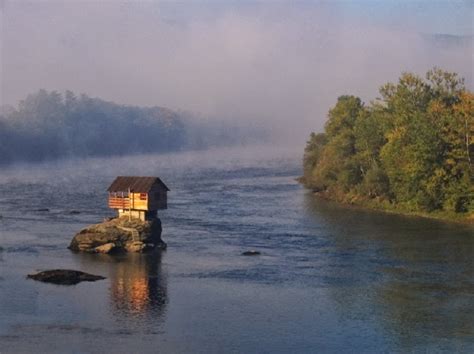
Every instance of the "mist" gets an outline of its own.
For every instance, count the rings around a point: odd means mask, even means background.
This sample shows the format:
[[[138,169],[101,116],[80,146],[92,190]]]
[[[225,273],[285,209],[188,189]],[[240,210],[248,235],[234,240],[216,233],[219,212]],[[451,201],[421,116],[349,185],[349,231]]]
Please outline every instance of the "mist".
[[[7,0],[1,3],[1,104],[16,104],[28,94],[40,89],[77,92],[127,105],[166,107],[176,111],[185,110],[212,121],[237,122],[268,131],[277,141],[301,146],[311,131],[321,130],[326,119],[326,113],[340,95],[353,94],[367,101],[377,96],[378,88],[386,82],[396,80],[402,71],[411,71],[422,75],[434,66],[457,72],[464,78],[469,89],[473,84],[472,52],[473,48],[472,3],[464,1],[455,2],[387,2],[383,4],[369,1],[345,2],[189,2],[185,3],[173,2],[50,1],[28,2]],[[438,37],[441,33],[452,37]]]

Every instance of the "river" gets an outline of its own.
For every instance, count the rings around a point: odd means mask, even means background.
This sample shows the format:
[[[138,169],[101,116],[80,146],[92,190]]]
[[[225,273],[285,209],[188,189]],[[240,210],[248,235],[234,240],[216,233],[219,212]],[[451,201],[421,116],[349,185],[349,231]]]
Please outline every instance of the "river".
[[[317,199],[294,180],[301,174],[301,152],[296,149],[274,148],[236,148],[182,153],[74,160],[2,167],[0,176],[0,353],[20,352],[133,353],[226,353],[459,352],[474,352],[474,231],[471,227],[415,217],[406,217],[346,207]],[[170,188],[168,209],[159,213],[163,226],[163,238],[168,244],[167,251],[146,255],[137,254],[120,256],[75,254],[66,248],[74,234],[84,227],[114,214],[106,207],[107,188],[116,175],[140,175],[159,176]],[[106,280],[69,286],[57,286],[26,279],[27,273],[54,268],[70,268],[105,276]],[[262,255],[253,257],[240,256],[245,250],[258,250]]]

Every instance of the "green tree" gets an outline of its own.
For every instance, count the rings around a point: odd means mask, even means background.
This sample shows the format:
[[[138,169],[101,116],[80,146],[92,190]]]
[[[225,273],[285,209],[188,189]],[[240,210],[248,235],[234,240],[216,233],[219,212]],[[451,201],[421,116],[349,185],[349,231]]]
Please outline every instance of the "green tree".
[[[317,188],[312,179],[312,173],[316,167],[320,160],[323,149],[327,142],[326,136],[324,133],[316,134],[312,132],[308,141],[306,145],[303,159],[304,173],[305,180],[307,185],[313,188]]]
[[[380,197],[409,210],[431,211],[440,209],[457,212],[474,211],[473,165],[474,153],[474,96],[464,86],[464,80],[456,74],[433,68],[423,78],[411,73],[403,73],[397,83],[388,83],[380,88],[381,99],[373,102],[367,108],[356,96],[339,96],[337,103],[329,112],[324,135],[312,134],[305,150],[305,174],[314,186],[336,194],[342,192],[369,198]]]
[[[359,115],[364,108],[362,101],[357,97],[348,95],[339,97],[335,106],[328,113],[328,121],[325,126],[327,141],[323,150],[319,154],[320,163],[312,175],[312,181],[321,188],[341,188],[347,191],[361,180],[361,172],[354,159],[355,151],[355,144],[354,127]]]

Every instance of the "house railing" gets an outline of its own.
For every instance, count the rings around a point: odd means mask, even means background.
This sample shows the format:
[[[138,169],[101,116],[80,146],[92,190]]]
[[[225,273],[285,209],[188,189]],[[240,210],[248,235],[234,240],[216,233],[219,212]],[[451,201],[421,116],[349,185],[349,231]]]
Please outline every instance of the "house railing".
[[[109,207],[115,209],[125,209],[130,208],[130,198],[126,197],[109,197],[108,204]]]

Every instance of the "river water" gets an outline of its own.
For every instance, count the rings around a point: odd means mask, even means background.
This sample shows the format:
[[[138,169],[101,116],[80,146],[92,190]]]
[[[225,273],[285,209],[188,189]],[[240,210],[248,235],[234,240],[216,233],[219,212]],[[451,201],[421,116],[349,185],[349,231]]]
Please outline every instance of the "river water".
[[[293,149],[243,148],[160,155],[89,159],[2,168],[0,177],[0,353],[20,352],[131,353],[284,353],[347,352],[474,352],[474,231],[471,227],[412,217],[405,217],[345,207],[317,199],[294,180],[300,173],[301,152]],[[159,175],[170,188],[169,209],[160,213],[168,249],[162,253],[115,256],[73,254],[66,248],[74,234],[82,228],[114,213],[106,207],[106,189],[116,175]],[[66,287],[40,283],[24,278],[29,273],[52,268],[70,268],[105,276],[106,280]],[[240,253],[253,249],[260,251],[261,256],[245,257]]]

